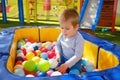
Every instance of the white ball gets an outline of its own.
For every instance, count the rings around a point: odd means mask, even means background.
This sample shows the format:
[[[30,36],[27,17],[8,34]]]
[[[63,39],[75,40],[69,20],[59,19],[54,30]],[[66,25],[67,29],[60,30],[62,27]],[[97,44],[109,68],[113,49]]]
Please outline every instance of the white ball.
[[[29,75],[26,75],[26,77],[35,77],[35,76],[31,74],[27,74]]]
[[[34,50],[35,49],[31,46],[30,46],[26,48],[27,52],[30,52]]]
[[[25,74],[23,70],[24,69],[15,69],[14,72],[15,75],[21,76],[25,76]]]
[[[50,67],[51,68],[56,68],[58,64],[58,63],[56,59],[49,59]]]
[[[51,76],[58,76],[63,74],[58,71],[56,71],[52,73]]]

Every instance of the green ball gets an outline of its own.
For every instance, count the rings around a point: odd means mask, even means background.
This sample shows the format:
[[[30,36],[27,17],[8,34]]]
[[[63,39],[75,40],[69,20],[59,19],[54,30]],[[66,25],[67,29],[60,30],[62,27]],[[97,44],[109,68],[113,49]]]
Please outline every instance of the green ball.
[[[35,62],[31,60],[27,60],[29,61],[24,61],[22,64],[24,68],[28,71],[34,71],[34,70],[36,66]]]
[[[38,70],[44,72],[48,71],[50,67],[50,63],[46,60],[41,60],[38,64]]]

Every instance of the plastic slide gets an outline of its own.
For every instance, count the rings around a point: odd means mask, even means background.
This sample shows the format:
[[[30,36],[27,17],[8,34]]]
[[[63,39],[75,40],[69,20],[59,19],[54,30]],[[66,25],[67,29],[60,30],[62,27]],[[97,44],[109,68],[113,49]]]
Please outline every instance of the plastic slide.
[[[103,0],[84,0],[84,3],[81,10],[80,15],[80,28],[83,29],[91,29],[93,32],[95,30],[98,22],[101,10],[103,2]]]

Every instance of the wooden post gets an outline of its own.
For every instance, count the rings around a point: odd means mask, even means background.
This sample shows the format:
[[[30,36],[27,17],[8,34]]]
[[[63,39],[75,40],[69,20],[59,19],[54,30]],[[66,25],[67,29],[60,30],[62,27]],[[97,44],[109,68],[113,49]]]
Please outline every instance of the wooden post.
[[[117,6],[118,0],[114,0],[114,6],[113,11],[112,24],[112,32],[116,31],[115,30],[115,24],[116,16]]]

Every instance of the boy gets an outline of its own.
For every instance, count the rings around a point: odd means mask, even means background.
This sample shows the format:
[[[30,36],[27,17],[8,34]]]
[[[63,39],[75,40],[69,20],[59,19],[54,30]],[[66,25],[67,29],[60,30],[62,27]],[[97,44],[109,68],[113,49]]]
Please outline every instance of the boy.
[[[62,73],[64,73],[62,74],[66,73],[67,70],[72,69],[76,69],[80,70],[80,60],[82,57],[83,52],[84,48],[84,40],[82,36],[78,31],[79,25],[79,15],[75,9],[68,9],[64,10],[62,14],[61,14],[59,18],[60,26],[62,30],[62,31],[57,40],[55,49],[56,53],[56,58],[59,63],[60,61],[60,66],[55,69],[57,70]]]

